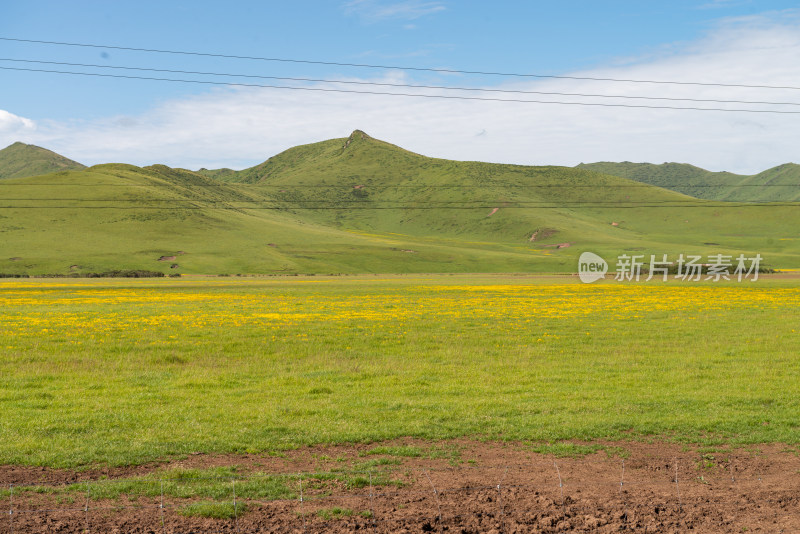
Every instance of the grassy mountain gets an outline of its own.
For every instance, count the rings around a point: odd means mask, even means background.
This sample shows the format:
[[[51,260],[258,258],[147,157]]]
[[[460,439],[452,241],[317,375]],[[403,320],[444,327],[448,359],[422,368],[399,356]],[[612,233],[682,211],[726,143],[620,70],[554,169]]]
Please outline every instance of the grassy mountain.
[[[389,262],[382,263],[380,251],[370,251],[374,244],[372,240],[312,224],[272,210],[258,209],[260,197],[250,195],[242,188],[234,189],[192,172],[160,166],[141,168],[129,165],[110,164],[97,166],[81,171],[71,171],[25,179],[8,179],[0,185],[5,197],[13,197],[0,212],[0,272],[50,273],[97,272],[120,268],[158,270],[165,272],[235,273],[252,272],[348,272],[358,270],[359,265],[350,265],[347,261],[362,254],[372,256],[377,265],[389,270]],[[298,253],[308,247],[324,249],[329,255],[320,260]],[[239,209],[243,204],[257,209]],[[344,259],[340,264],[331,254]]]
[[[760,254],[775,267],[800,267],[800,240],[795,239],[800,213],[795,205],[741,205],[700,200],[665,189],[584,169],[506,165],[436,159],[416,154],[356,131],[351,136],[292,148],[250,169],[189,171],[162,166],[98,165],[87,169],[0,181],[0,273],[86,272],[133,268],[187,273],[519,272],[574,271],[578,254],[588,249],[613,261],[619,254]]]
[[[53,172],[86,168],[85,166],[49,150],[33,145],[16,142],[0,151],[0,179],[7,178],[17,178],[40,175]]]
[[[624,162],[618,163],[606,162],[581,164],[576,167],[621,177],[669,189],[701,199],[746,202],[754,201],[763,202],[773,202],[800,201],[800,166],[792,163],[779,166],[755,175],[740,175],[727,172],[712,172],[688,164],[674,163],[656,164]]]
[[[226,181],[247,183],[296,216],[348,231],[408,238],[478,244],[496,249],[509,246],[536,256],[536,262],[556,268],[569,265],[578,250],[589,248],[600,250],[650,250],[654,253],[687,252],[689,247],[699,254],[712,248],[759,250],[772,249],[777,255],[796,248],[790,221],[798,222],[797,208],[722,205],[701,201],[675,192],[592,171],[559,167],[535,167],[443,160],[418,155],[356,131],[347,138],[335,139],[292,148],[254,167],[225,175]]]
[[[0,210],[0,273],[83,273],[122,269],[145,269],[165,272],[226,273],[327,273],[374,272],[426,272],[443,270],[525,270],[531,263],[525,251],[495,251],[460,243],[429,243],[397,238],[389,239],[331,228],[278,208],[264,194],[245,185],[226,185],[190,171],[159,166],[142,168],[120,164],[106,164],[79,171],[70,171],[22,179],[8,179],[0,183],[3,201]],[[455,266],[445,266],[456,259]]]
[[[772,201],[776,200],[791,201],[800,201],[800,164],[788,163],[767,170],[755,175],[748,177],[726,195],[722,200],[739,200]]]
[[[589,206],[600,209],[631,202],[630,182],[616,177],[561,167],[531,167],[445,160],[425,157],[372,138],[359,130],[348,137],[292,148],[256,166],[226,178],[248,184],[294,214],[334,227],[367,232],[384,232],[429,238],[478,239],[490,242],[552,244],[581,240],[598,232],[598,221],[584,216]],[[684,196],[652,187],[636,187],[635,203],[694,202]]]

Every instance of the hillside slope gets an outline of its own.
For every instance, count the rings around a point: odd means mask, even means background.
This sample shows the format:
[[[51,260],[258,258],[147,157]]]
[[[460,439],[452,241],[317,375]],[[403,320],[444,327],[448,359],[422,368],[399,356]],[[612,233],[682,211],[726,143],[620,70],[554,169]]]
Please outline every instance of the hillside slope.
[[[581,164],[575,167],[621,177],[665,188],[702,199],[744,202],[773,202],[800,201],[800,165],[789,163],[765,171],[755,175],[742,175],[726,172],[713,172],[687,164],[675,163],[665,163],[661,164],[622,162],[598,162],[587,164]]]
[[[251,184],[275,205],[297,215],[326,225],[351,231],[376,232],[427,238],[481,241],[496,243],[548,245],[605,238],[612,220],[599,221],[587,211],[628,204],[635,198],[635,205],[694,202],[691,198],[654,187],[638,185],[616,177],[561,167],[531,167],[445,160],[425,157],[373,138],[356,130],[351,136],[292,148],[254,167],[225,176],[225,180]],[[616,234],[626,234],[621,228],[612,228]]]
[[[33,176],[59,171],[74,170],[85,168],[85,166],[49,150],[33,145],[18,142],[0,150],[0,179],[7,178],[17,178]]]
[[[512,246],[546,257],[546,264],[569,265],[571,258],[584,249],[609,251],[638,250],[666,253],[704,253],[712,247],[731,252],[757,249],[771,252],[777,262],[783,254],[794,255],[797,250],[792,224],[799,221],[796,206],[756,206],[712,203],[653,186],[584,169],[557,167],[537,167],[443,160],[415,154],[356,130],[347,138],[329,140],[289,149],[252,168],[225,174],[226,181],[248,183],[277,206],[306,219],[345,230],[417,239],[459,241],[493,247]]]
[[[800,267],[800,242],[796,235],[800,214],[797,204],[745,204],[700,200],[658,187],[584,169],[520,166],[446,160],[424,157],[356,131],[347,138],[335,139],[289,149],[250,169],[194,172],[159,165],[143,168],[117,163],[32,177],[0,179],[0,273],[81,273],[120,269],[142,269],[194,273],[574,272],[578,254],[588,249],[612,261],[621,254],[701,254],[760,254],[773,267]]]
[[[738,187],[731,189],[721,200],[750,201],[773,201],[777,200],[788,201],[800,201],[800,164],[788,163],[767,170],[755,175],[748,177],[741,181]]]
[[[141,168],[122,164],[105,164],[82,170],[0,181],[0,274],[77,274],[122,269],[142,269],[173,273],[265,273],[269,274],[322,273],[471,271],[519,271],[530,269],[531,261],[526,251],[484,249],[461,243],[429,243],[399,238],[389,239],[340,230],[306,220],[272,204],[261,192],[242,185],[225,185],[193,172],[161,166]]]

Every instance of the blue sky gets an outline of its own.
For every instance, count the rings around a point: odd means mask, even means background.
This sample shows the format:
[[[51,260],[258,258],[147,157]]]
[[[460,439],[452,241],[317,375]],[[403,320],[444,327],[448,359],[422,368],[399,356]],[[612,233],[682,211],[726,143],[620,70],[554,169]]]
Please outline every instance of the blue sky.
[[[0,8],[0,37],[332,62],[525,73],[800,86],[800,73],[792,72],[800,59],[800,18],[793,2],[736,0],[580,2],[413,0],[352,0],[269,2],[130,2],[6,0]],[[684,161],[719,170],[752,172],[793,160],[797,116],[478,102],[308,92],[58,75],[0,69],[0,146],[19,140],[42,145],[89,164],[112,161],[146,164],[157,162],[186,167],[249,166],[295,144],[346,136],[354,128],[431,156],[531,164],[566,164],[597,160]],[[522,80],[513,78],[241,60],[0,41],[0,66],[121,73],[97,68],[18,63],[9,59],[357,81],[638,96],[800,102],[800,91],[666,86],[559,80]],[[309,82],[296,85],[316,87],[343,87]],[[151,73],[146,76],[187,77]]]

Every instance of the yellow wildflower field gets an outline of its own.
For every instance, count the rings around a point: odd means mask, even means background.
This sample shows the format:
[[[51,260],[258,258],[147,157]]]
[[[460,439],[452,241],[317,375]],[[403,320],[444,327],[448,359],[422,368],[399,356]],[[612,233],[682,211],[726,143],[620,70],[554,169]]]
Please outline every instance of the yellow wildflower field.
[[[444,438],[467,435],[520,440],[592,439],[654,434],[694,440],[791,441],[798,440],[800,345],[800,289],[794,281],[776,278],[742,283],[618,283],[580,284],[572,277],[476,276],[354,277],[127,280],[0,280],[0,409],[4,413],[0,463],[14,462],[79,465],[91,462],[129,463],[194,451],[219,452],[276,450],[305,444],[384,439],[401,436]]]

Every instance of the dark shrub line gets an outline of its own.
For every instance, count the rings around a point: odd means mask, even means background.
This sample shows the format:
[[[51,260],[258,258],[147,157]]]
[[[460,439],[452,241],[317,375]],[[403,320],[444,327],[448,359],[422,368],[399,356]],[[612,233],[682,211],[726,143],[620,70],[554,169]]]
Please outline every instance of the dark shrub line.
[[[43,274],[39,275],[19,274],[14,274],[0,273],[0,278],[158,278],[167,276],[163,272],[144,270],[112,270],[99,273],[80,273],[58,274]]]

